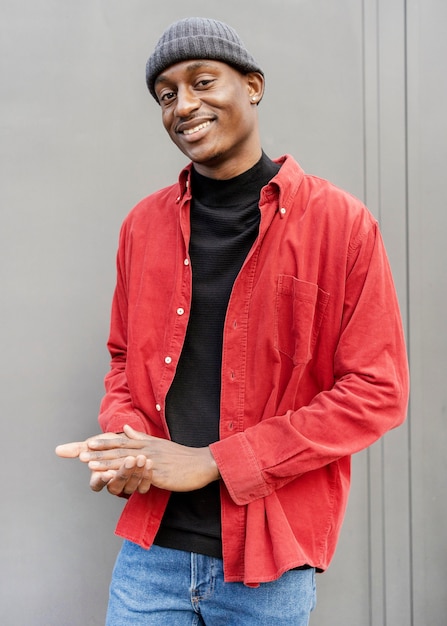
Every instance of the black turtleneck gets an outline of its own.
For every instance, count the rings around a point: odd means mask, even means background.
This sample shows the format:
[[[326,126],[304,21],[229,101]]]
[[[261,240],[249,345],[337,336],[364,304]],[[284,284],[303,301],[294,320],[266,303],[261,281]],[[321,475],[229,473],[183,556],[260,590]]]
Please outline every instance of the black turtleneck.
[[[233,284],[258,234],[260,219],[259,203],[260,191],[273,177],[280,167],[263,154],[259,162],[247,172],[228,180],[219,180],[207,178],[192,170],[191,183],[192,190],[190,256],[192,268],[192,305],[185,341],[174,379],[166,400],[166,416],[172,440],[191,447],[204,447],[219,439],[221,368],[223,329],[227,307]],[[159,545],[221,557],[221,538],[219,481],[193,492],[172,494],[155,543]]]

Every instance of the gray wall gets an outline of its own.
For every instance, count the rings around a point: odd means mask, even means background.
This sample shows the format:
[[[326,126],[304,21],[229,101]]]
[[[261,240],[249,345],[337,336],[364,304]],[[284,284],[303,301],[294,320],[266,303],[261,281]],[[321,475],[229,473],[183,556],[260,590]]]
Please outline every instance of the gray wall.
[[[292,152],[307,171],[326,177],[364,199],[379,218],[391,260],[407,332],[412,374],[412,400],[407,424],[355,458],[352,494],[337,555],[328,572],[318,578],[319,604],[311,622],[320,626],[440,626],[445,624],[447,552],[446,443],[446,253],[447,211],[441,183],[447,169],[445,0],[216,0],[161,3],[139,0],[82,0],[66,3],[43,0],[0,0],[0,208],[1,416],[4,441],[4,477],[1,511],[0,608],[2,623],[9,626],[82,626],[103,624],[111,568],[120,543],[112,533],[123,502],[106,494],[92,494],[87,487],[88,471],[73,461],[62,461],[53,455],[55,444],[97,433],[96,416],[109,359],[105,347],[114,274],[114,259],[119,226],[126,213],[140,197],[174,180],[184,162],[161,128],[158,108],[145,90],[144,73],[145,60],[162,29],[180,16],[207,15],[233,23],[267,71],[267,93],[260,109],[265,150],[271,156]]]

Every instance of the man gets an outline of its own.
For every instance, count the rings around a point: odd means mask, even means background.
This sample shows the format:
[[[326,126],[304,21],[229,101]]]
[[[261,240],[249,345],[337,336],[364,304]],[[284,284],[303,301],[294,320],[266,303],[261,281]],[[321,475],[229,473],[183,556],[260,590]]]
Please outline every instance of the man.
[[[408,392],[407,360],[398,305],[388,262],[376,221],[357,199],[316,177],[306,175],[290,155],[273,161],[262,151],[257,113],[264,89],[264,73],[231,27],[215,20],[191,17],[172,24],[163,34],[148,61],[146,75],[149,91],[160,105],[163,123],[171,139],[191,161],[174,185],[149,196],[135,207],[123,223],[117,259],[118,275],[113,303],[109,347],[112,361],[98,420],[106,434],[58,447],[57,454],[90,463],[92,489],[129,497],[116,531],[125,539],[113,573],[107,624],[306,625],[315,602],[314,572],[325,570],[333,556],[348,496],[351,456],[405,420]]]

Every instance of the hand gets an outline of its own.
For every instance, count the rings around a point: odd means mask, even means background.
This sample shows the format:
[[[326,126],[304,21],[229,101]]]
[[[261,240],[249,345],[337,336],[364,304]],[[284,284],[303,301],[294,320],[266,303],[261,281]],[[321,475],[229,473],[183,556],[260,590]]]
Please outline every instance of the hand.
[[[142,494],[146,493],[150,490],[152,473],[150,467],[150,462],[142,455],[126,457],[118,470],[92,471],[90,481],[90,486],[92,490],[96,492],[101,491],[105,486],[111,495],[130,495],[136,491]]]
[[[93,491],[100,492],[105,486],[111,494],[116,495],[122,494],[129,495],[136,491],[140,493],[145,493],[150,489],[151,481],[151,477],[150,462],[142,455],[127,457],[118,464],[115,469],[99,470],[92,470],[90,481],[90,486]],[[97,442],[102,439],[115,440],[122,439],[121,435],[113,433],[103,433],[88,439],[82,442],[75,442],[59,445],[56,449],[56,454],[63,458],[78,458],[84,453],[89,453],[91,442]]]
[[[191,491],[202,487],[220,478],[217,466],[208,447],[200,448],[187,447],[168,440],[154,437],[136,431],[129,426],[124,426],[124,435],[119,435],[111,438],[101,436],[88,439],[86,446],[82,444],[66,444],[72,446],[73,451],[79,451],[80,460],[88,463],[92,472],[118,472],[113,475],[113,480],[117,480],[117,485],[122,482],[132,474],[137,475],[141,470],[137,467],[129,468],[125,467],[126,460],[130,465],[130,457],[144,456],[148,461],[145,467],[146,472],[151,472],[151,483],[159,488],[175,491]],[[100,477],[92,476],[94,485],[100,487]],[[145,486],[150,478],[145,473]],[[108,488],[113,485],[109,481]]]

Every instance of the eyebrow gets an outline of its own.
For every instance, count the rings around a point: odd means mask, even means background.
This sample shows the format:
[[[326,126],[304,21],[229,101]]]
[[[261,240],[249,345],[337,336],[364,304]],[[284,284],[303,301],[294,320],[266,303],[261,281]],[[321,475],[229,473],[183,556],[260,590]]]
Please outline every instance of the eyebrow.
[[[211,60],[198,60],[194,61],[187,65],[186,71],[191,72],[204,67],[217,68],[216,64]],[[168,77],[163,74],[161,74],[155,79],[154,86],[160,83],[165,82],[169,82]]]

